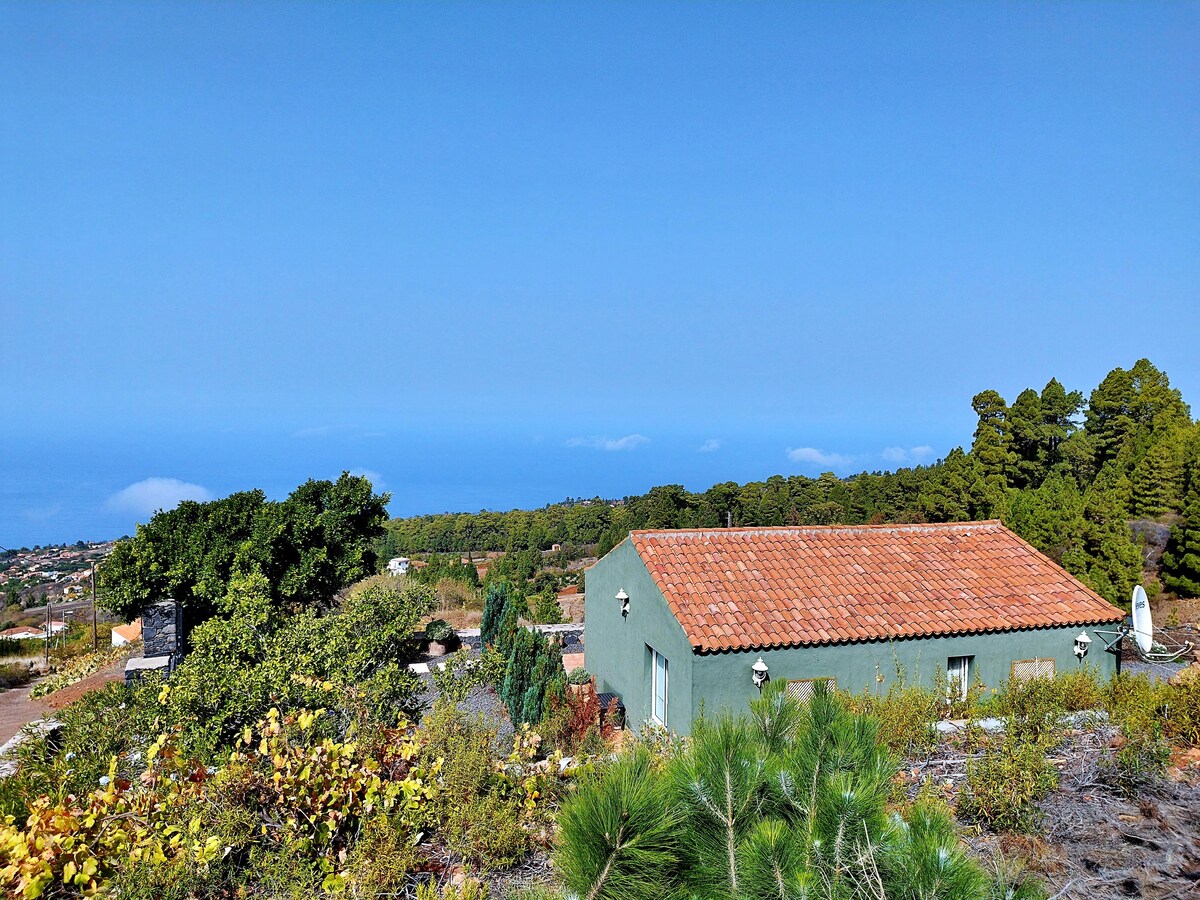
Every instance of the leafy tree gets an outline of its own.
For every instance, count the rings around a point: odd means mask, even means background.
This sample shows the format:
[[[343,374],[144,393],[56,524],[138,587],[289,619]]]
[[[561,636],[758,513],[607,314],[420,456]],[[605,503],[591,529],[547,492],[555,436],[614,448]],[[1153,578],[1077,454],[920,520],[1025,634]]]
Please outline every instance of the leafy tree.
[[[130,620],[149,604],[168,598],[180,600],[191,623],[198,623],[212,615],[235,576],[264,575],[275,606],[328,606],[339,589],[374,573],[377,565],[373,544],[382,531],[387,495],[374,495],[369,480],[344,473],[337,481],[308,481],[281,502],[267,501],[262,491],[240,492],[220,500],[203,503],[185,501],[173,510],[156,513],[147,524],[139,525],[135,537],[119,541],[97,572],[101,605]]]
[[[264,575],[235,576],[218,605],[221,613],[200,624],[192,634],[193,648],[172,675],[165,711],[172,723],[181,726],[195,744],[194,750],[209,754],[230,741],[242,728],[255,722],[273,706],[281,710],[336,706],[339,698],[355,695],[380,721],[394,720],[400,711],[415,712],[420,689],[419,681],[406,668],[418,650],[412,634],[436,604],[430,588],[412,582],[398,590],[374,585],[353,593],[334,611],[322,616],[309,609],[290,615],[280,614]]]

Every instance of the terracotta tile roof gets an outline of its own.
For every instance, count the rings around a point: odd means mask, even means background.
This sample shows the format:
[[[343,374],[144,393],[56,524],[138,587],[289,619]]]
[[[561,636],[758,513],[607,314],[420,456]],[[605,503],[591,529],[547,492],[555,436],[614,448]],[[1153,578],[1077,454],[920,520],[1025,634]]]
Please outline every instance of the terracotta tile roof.
[[[694,647],[699,652],[789,646],[1109,623],[1121,620],[1125,615],[996,521],[928,525],[854,526],[656,531],[633,531],[629,537]]]
[[[141,619],[137,618],[132,622],[128,624],[114,626],[112,631],[129,642],[133,642],[141,639],[142,627]]]

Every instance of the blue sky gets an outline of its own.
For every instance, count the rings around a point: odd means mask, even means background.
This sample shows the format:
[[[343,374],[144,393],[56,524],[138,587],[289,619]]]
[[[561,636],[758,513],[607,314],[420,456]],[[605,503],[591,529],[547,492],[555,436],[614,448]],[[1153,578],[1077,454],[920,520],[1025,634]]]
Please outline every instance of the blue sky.
[[[991,386],[1008,397],[1055,377],[1086,392],[1110,369],[1149,355],[1194,404],[1200,403],[1200,54],[1200,6],[1193,4],[649,4],[0,3],[0,359],[4,404],[0,457],[0,546],[126,534],[158,503],[258,486],[279,497],[304,480],[350,469],[375,473],[399,514],[543,504],[567,496],[619,496],[671,481],[702,489],[717,481],[877,469],[936,457],[971,438],[970,396]]]

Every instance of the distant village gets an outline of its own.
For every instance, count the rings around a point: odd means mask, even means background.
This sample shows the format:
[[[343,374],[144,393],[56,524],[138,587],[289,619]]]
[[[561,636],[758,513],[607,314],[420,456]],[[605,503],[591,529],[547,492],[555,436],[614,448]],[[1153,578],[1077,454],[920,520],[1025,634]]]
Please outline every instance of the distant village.
[[[74,599],[84,599],[90,595],[90,581],[92,566],[106,557],[112,551],[115,541],[91,542],[80,541],[74,544],[7,550],[0,550],[0,592],[7,607],[16,606],[22,609]]]

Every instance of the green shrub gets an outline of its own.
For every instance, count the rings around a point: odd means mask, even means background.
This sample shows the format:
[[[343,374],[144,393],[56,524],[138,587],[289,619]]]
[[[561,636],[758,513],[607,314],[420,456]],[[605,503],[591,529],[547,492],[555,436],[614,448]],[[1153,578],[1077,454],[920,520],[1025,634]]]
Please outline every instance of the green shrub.
[[[535,596],[531,612],[533,621],[543,624],[560,624],[566,620],[563,611],[555,593],[551,591],[546,591]]]
[[[10,663],[0,665],[0,691],[26,685],[34,678],[31,665],[24,663]]]
[[[439,699],[421,727],[425,744],[421,757],[429,767],[441,758],[438,795],[430,806],[430,823],[439,828],[448,848],[473,863],[486,868],[501,868],[515,864],[528,853],[531,838],[521,825],[520,798],[509,796],[505,782],[496,771],[494,750],[497,730],[479,715],[467,715],[448,702]]]
[[[505,662],[494,650],[486,649],[476,658],[467,647],[457,651],[446,658],[443,665],[432,667],[432,679],[441,696],[450,701],[457,703],[466,700],[471,691],[478,687],[496,682],[504,674]]]
[[[490,889],[487,884],[473,878],[468,877],[460,884],[447,884],[439,890],[435,882],[428,882],[418,886],[416,892],[416,900],[489,900],[490,894]]]
[[[411,828],[398,817],[386,814],[379,814],[367,820],[360,835],[348,857],[344,876],[348,895],[363,897],[385,896],[397,893],[405,884],[418,862],[417,839]]]
[[[1127,725],[1122,727],[1122,743],[1113,756],[1105,762],[1104,770],[1108,780],[1127,796],[1136,796],[1139,791],[1164,776],[1170,760],[1170,746],[1163,735],[1163,729],[1158,721],[1140,727]]]
[[[446,620],[440,619],[434,619],[427,624],[425,628],[425,637],[429,641],[445,644],[457,638],[457,634],[455,630]]]
[[[519,800],[491,793],[480,796],[475,796],[449,809],[443,828],[447,848],[470,863],[489,870],[509,868],[521,861],[530,852],[531,836],[521,825]]]
[[[569,672],[567,676],[567,683],[571,685],[584,685],[590,683],[592,676],[584,667],[576,667]]]
[[[889,685],[887,692],[881,696],[867,692],[847,698],[849,706],[853,712],[875,718],[880,724],[879,733],[883,742],[888,749],[902,756],[907,756],[929,752],[938,745],[938,735],[935,724],[940,718],[944,701],[933,691],[922,686],[896,681]]]
[[[998,831],[1031,831],[1038,823],[1040,814],[1035,804],[1056,787],[1058,782],[1058,772],[1046,759],[1047,741],[1040,742],[1010,730],[999,742],[968,762],[966,770],[966,789],[959,797],[958,812],[960,816],[978,821]]]

